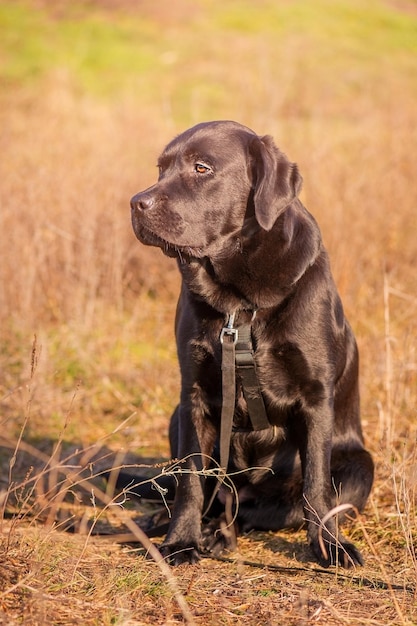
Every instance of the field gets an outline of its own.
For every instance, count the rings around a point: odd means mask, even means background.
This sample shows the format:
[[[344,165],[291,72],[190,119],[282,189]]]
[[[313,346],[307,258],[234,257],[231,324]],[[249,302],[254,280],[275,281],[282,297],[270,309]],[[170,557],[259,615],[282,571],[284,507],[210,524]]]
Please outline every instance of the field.
[[[57,0],[0,0],[0,426],[0,624],[118,626],[189,624],[265,626],[279,624],[417,625],[417,217],[416,152],[417,138],[417,2],[413,0],[239,0],[177,1],[164,6],[151,0]],[[376,462],[376,483],[364,514],[345,529],[365,555],[366,565],[353,571],[321,570],[311,559],[303,533],[255,533],[238,539],[238,549],[222,560],[203,559],[200,565],[171,569],[144,556],[147,546],[135,520],[149,509],[129,498],[121,504],[106,487],[100,472],[112,466],[168,457],[167,424],[178,395],[179,384],[172,321],[179,282],[174,261],[136,241],[130,225],[129,197],[156,181],[156,157],[171,137],[197,122],[211,119],[236,119],[262,134],[270,134],[304,174],[302,201],[319,221],[342,299],[360,348],[362,413],[366,440]]]

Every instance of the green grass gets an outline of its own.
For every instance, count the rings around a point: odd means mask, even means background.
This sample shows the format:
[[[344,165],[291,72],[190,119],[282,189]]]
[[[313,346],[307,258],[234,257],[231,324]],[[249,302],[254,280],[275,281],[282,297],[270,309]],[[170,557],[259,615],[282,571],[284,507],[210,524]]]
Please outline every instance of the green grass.
[[[68,71],[79,83],[80,87],[95,94],[99,93],[106,94],[112,93],[132,75],[138,76],[150,72],[155,63],[155,50],[157,43],[157,28],[148,21],[141,19],[130,21],[119,19],[116,24],[98,9],[90,11],[82,10],[80,14],[56,17],[53,12],[41,11],[35,8],[29,3],[3,2],[0,8],[0,27],[3,34],[0,48],[5,62],[0,73],[2,82],[6,85],[22,81],[38,79],[52,71]]]
[[[364,64],[360,72],[366,72],[369,65],[375,70],[383,64],[395,64],[417,52],[417,16],[411,13],[401,14],[394,7],[372,0],[364,5],[361,1],[301,0],[291,3],[268,0],[261,5],[239,0],[221,5],[215,3],[209,4],[191,14],[184,27],[174,19],[160,27],[155,19],[139,9],[116,16],[97,5],[88,8],[82,3],[72,3],[60,12],[51,3],[43,12],[28,0],[15,1],[3,0],[0,6],[0,52],[3,62],[0,71],[0,83],[4,86],[37,81],[50,72],[68,72],[83,91],[109,97],[124,94],[133,94],[148,104],[164,91],[172,94],[173,105],[179,109],[193,89],[202,88],[200,99],[206,103],[207,109],[220,109],[233,94],[223,89],[219,66],[232,75],[241,67],[241,73],[246,74],[248,83],[256,79],[257,67],[250,61],[255,57],[270,65],[270,80],[278,80],[282,71],[280,67],[287,46],[302,46],[305,66],[321,80],[351,81],[354,89],[356,80],[349,75],[352,65],[359,60]]]

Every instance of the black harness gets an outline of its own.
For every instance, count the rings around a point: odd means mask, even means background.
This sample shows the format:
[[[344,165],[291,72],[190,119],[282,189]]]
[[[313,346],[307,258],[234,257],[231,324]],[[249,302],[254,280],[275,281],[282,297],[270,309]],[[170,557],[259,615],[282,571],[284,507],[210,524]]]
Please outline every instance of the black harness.
[[[220,466],[226,473],[228,464],[236,398],[236,372],[241,382],[243,393],[247,406],[252,429],[257,431],[272,428],[266,413],[264,401],[260,387],[256,369],[252,339],[252,329],[251,325],[256,315],[256,311],[254,311],[250,322],[234,327],[236,313],[229,314],[226,326],[221,330],[220,341],[222,345],[222,403],[220,437]]]
[[[203,515],[208,512],[226,476],[230,452],[232,432],[242,432],[239,428],[234,429],[233,424],[236,402],[236,373],[238,373],[247,407],[252,428],[249,431],[258,431],[273,428],[268,419],[256,369],[252,339],[252,323],[256,316],[255,309],[250,322],[234,327],[236,312],[229,314],[226,326],[221,329],[220,342],[222,346],[222,402],[220,432],[220,471],[217,476],[218,481]],[[245,428],[244,432],[248,432]]]

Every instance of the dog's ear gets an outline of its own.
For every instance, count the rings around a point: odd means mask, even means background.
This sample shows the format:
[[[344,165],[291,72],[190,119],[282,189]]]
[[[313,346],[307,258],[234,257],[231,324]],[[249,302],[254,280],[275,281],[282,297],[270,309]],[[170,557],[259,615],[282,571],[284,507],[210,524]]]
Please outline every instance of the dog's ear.
[[[254,196],[255,216],[260,226],[267,231],[271,229],[278,216],[294,199],[300,191],[302,184],[302,178],[295,163],[290,162],[285,155],[276,146],[271,136],[254,137],[249,149],[252,160],[252,173],[254,184]]]

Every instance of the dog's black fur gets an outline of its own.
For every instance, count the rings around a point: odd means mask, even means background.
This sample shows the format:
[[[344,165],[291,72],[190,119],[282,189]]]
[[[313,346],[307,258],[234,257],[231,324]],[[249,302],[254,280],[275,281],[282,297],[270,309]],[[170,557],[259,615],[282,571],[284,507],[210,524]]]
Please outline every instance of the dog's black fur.
[[[159,158],[159,179],[156,184],[131,198],[133,228],[138,239],[145,244],[160,247],[165,254],[176,258],[183,281],[176,316],[176,335],[182,380],[181,397],[170,424],[172,458],[186,458],[186,468],[197,471],[207,466],[219,436],[222,400],[220,332],[230,312],[236,312],[237,326],[250,320],[254,310],[258,311],[252,326],[255,362],[271,429],[252,431],[240,385],[236,387],[236,405],[228,471],[238,472],[233,479],[238,493],[237,521],[241,530],[299,527],[306,521],[309,544],[320,563],[362,564],[360,552],[340,534],[332,517],[323,531],[324,553],[319,542],[319,523],[334,505],[348,502],[360,510],[365,504],[373,482],[373,461],[364,447],[359,414],[358,357],[355,338],[345,317],[316,222],[297,198],[302,181],[297,167],[276,147],[271,137],[261,136],[233,121],[201,123],[172,140]],[[203,546],[201,520],[205,497],[203,480],[192,472],[180,474],[169,531],[160,550],[174,564],[197,561]]]

